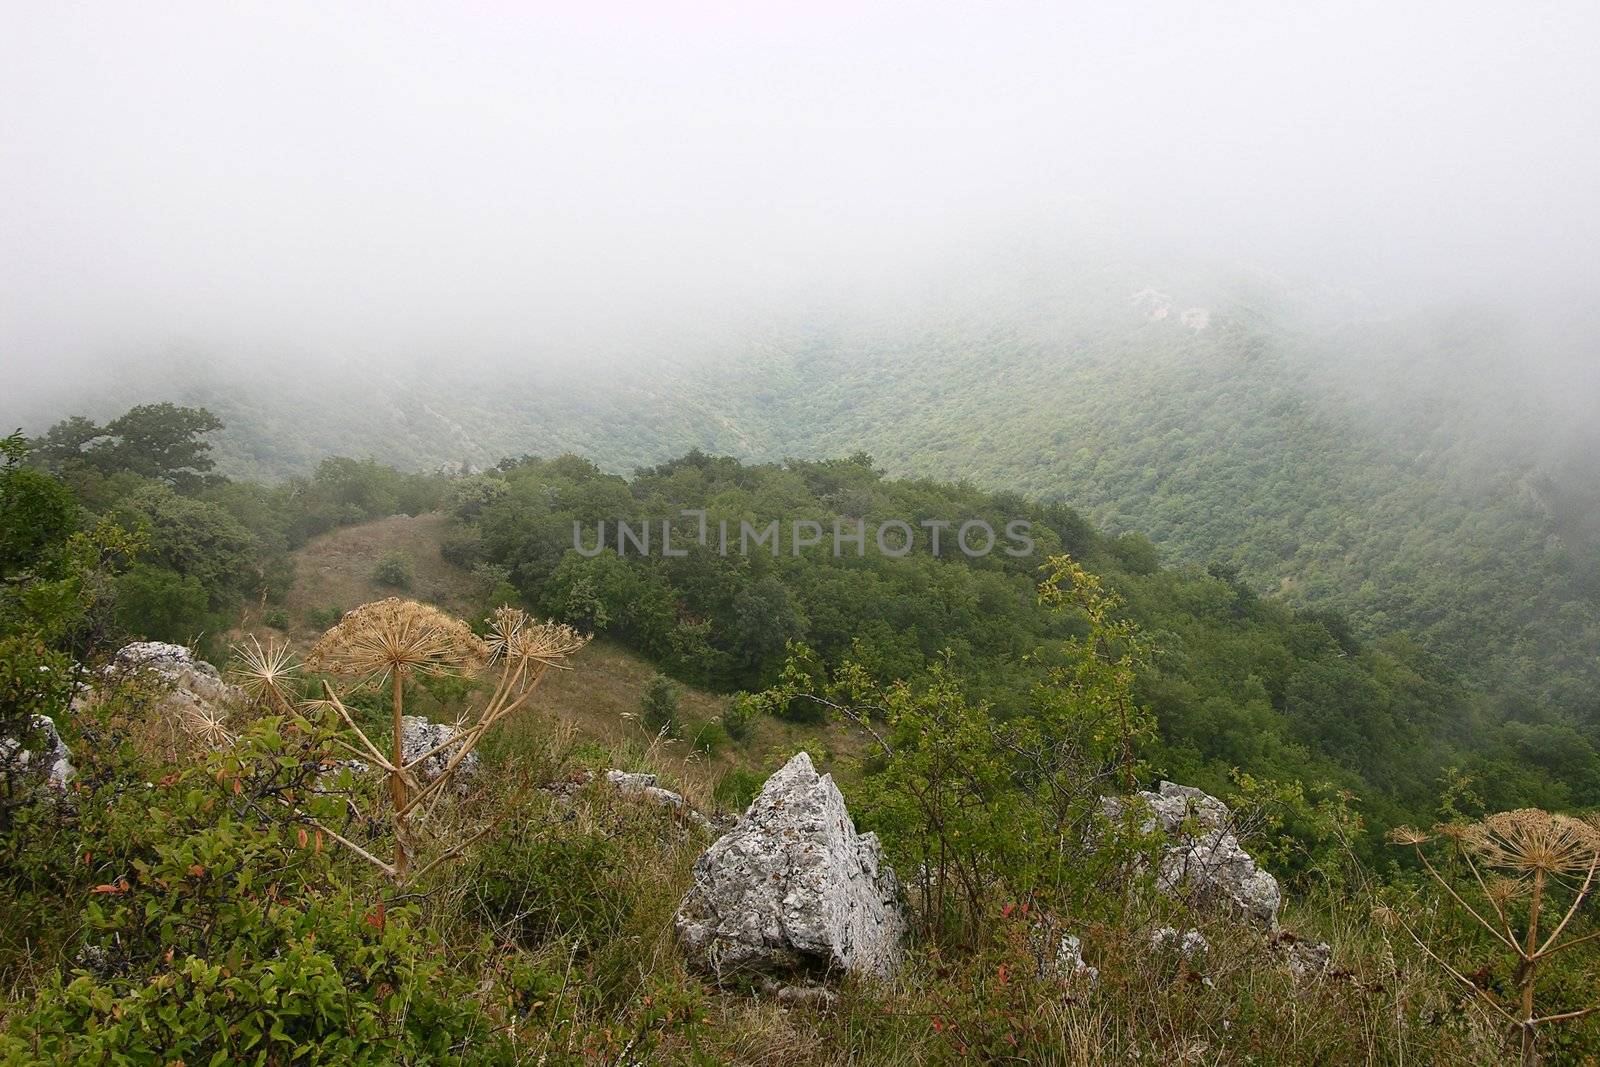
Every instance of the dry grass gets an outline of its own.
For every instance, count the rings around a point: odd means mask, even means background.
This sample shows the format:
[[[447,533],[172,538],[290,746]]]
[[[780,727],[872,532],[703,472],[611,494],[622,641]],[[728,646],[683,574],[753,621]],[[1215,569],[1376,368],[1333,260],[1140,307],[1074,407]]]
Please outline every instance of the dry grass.
[[[459,615],[474,609],[470,597],[473,579],[469,573],[442,558],[438,550],[451,531],[450,519],[441,513],[416,516],[397,515],[356,526],[341,528],[315,538],[294,553],[295,579],[283,606],[290,619],[289,636],[298,642],[309,642],[321,632],[309,622],[312,613],[334,606],[342,610],[395,595],[395,590],[378,584],[372,576],[380,560],[390,553],[399,552],[412,558],[416,578],[407,596]],[[244,626],[259,629],[262,612],[253,608],[245,617]]]

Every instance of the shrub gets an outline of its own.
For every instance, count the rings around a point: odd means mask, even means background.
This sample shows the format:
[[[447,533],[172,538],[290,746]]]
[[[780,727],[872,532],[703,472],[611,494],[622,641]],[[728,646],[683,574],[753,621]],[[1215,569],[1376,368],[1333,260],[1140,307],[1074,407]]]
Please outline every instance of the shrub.
[[[726,744],[728,740],[727,732],[719,721],[711,720],[693,725],[689,731],[689,743],[695,751],[707,754],[713,754]]]
[[[451,536],[442,542],[439,549],[441,557],[446,561],[464,569],[470,569],[485,561],[484,547],[480,538],[472,534]]]
[[[381,558],[374,572],[374,579],[380,584],[391,588],[408,589],[414,584],[415,578],[414,568],[410,557],[404,553],[392,552]]]
[[[745,693],[738,693],[730,697],[727,705],[720,717],[720,721],[728,736],[736,741],[743,741],[749,736],[754,722],[761,711],[761,705],[758,700]]]
[[[78,1062],[165,1063],[275,1062],[324,1063],[454,1062],[469,1037],[481,1045],[487,1027],[467,973],[444,962],[414,906],[384,906],[381,893],[340,873],[321,831],[296,821],[280,798],[294,794],[319,817],[333,818],[340,801],[309,791],[326,739],[264,718],[233,748],[175,770],[141,789],[129,766],[109,776],[91,766],[84,775],[93,787],[75,809],[82,859],[56,871],[57,896],[67,901],[62,925],[82,932],[83,944],[63,946],[78,967],[46,977],[28,1003],[17,1006],[0,1041],[0,1063]]]
[[[262,618],[263,624],[274,629],[284,631],[289,628],[290,620],[288,613],[282,609],[274,609],[265,613]]]
[[[209,599],[205,588],[197,577],[181,575],[172,570],[141,563],[118,578],[116,585],[116,623],[122,632],[136,638],[189,644],[198,633],[209,629]]]
[[[675,686],[664,676],[658,674],[651,679],[641,700],[642,726],[654,736],[680,737],[681,727],[679,720],[679,695]]]
[[[344,608],[332,605],[313,609],[308,613],[308,621],[315,630],[322,631],[329,629],[338,623],[344,614]]]

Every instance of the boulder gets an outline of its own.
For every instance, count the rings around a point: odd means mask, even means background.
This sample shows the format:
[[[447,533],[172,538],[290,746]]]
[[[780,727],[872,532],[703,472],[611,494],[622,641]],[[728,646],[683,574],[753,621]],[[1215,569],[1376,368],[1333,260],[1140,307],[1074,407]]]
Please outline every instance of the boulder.
[[[0,737],[0,756],[8,760],[16,753],[15,764],[27,772],[39,774],[50,786],[63,791],[76,772],[70,761],[72,753],[61,737],[53,719],[40,713],[31,717],[32,748],[23,748],[16,738]]]
[[[719,976],[741,970],[770,973],[836,971],[888,977],[901,965],[906,925],[894,872],[884,861],[876,834],[857,834],[841,795],[830,775],[819,775],[803,751],[771,777],[743,817],[695,862],[692,885],[676,912],[676,925],[682,947],[692,966]]]
[[[175,693],[197,701],[203,701],[219,709],[242,703],[248,699],[243,690],[224,681],[219,672],[212,664],[196,658],[187,647],[162,642],[136,642],[122,647],[106,670],[107,675],[138,676],[158,680]]]
[[[79,710],[99,699],[99,689],[130,680],[145,682],[156,690],[155,711],[176,725],[214,745],[229,744],[233,737],[224,724],[231,710],[249,705],[250,697],[242,688],[226,683],[213,665],[197,658],[186,647],[162,642],[135,642],[123,647],[99,673],[99,680],[86,685],[74,699],[73,710]]]
[[[1160,859],[1157,882],[1161,891],[1175,897],[1224,906],[1270,930],[1277,930],[1281,891],[1275,878],[1257,865],[1230,829],[1230,812],[1224,803],[1197,789],[1162,781],[1157,792],[1142,791],[1129,798],[1105,797],[1104,810],[1108,817],[1118,818],[1130,802],[1143,812],[1142,829],[1147,833],[1159,830],[1169,839]]]
[[[404,760],[409,763],[428,753],[433,752],[412,771],[422,783],[431,782],[443,773],[458,749],[448,744],[457,732],[453,725],[432,722],[423,716],[402,716],[402,748]],[[479,755],[475,750],[464,757],[455,769],[455,782],[462,787],[478,772],[480,762]]]

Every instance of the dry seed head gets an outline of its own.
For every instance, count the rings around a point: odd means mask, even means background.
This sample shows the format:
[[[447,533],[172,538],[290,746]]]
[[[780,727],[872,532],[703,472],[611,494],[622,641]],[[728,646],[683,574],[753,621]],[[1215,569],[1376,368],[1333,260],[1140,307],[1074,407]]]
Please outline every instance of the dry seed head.
[[[1432,840],[1430,836],[1411,827],[1401,826],[1390,830],[1386,836],[1390,843],[1403,846],[1417,846]]]
[[[1588,871],[1600,856],[1600,830],[1579,819],[1535,809],[1520,809],[1491,815],[1467,828],[1461,839],[1463,847],[1490,866],[1523,874],[1576,874]]]
[[[1496,877],[1488,880],[1485,884],[1485,892],[1490,901],[1502,909],[1514,902],[1527,896],[1530,889],[1529,883],[1524,879],[1505,877]]]
[[[179,724],[186,734],[212,748],[222,748],[231,746],[237,738],[227,727],[221,713],[211,705],[196,701],[185,705],[179,715]]]
[[[535,621],[519,609],[503,606],[494,611],[488,620],[489,630],[487,645],[492,660],[502,659],[534,661],[551,666],[559,666],[563,660],[581,650],[592,638],[567,625],[553,621]]]
[[[231,649],[242,664],[231,671],[241,687],[259,700],[270,691],[280,691],[283,684],[299,670],[299,665],[293,662],[291,648],[286,644],[272,642],[264,647],[252,634],[248,644],[235,644]]]
[[[415,674],[453,674],[479,667],[488,659],[489,649],[463,622],[434,607],[398,598],[388,598],[354,608],[319,639],[305,659],[307,669],[378,680],[399,672]]]

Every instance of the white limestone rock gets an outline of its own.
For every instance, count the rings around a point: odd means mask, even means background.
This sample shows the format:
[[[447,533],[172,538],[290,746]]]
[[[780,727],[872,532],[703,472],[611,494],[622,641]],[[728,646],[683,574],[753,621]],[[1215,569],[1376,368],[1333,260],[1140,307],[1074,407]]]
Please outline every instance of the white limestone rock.
[[[1220,801],[1198,789],[1162,781],[1157,792],[1141,791],[1131,798],[1105,797],[1104,808],[1108,817],[1117,818],[1130,801],[1146,812],[1141,827],[1147,833],[1160,829],[1168,838],[1157,872],[1158,889],[1169,895],[1202,903],[1221,904],[1270,930],[1277,930],[1281,891],[1276,879],[1258,866],[1230,829],[1230,810]]]
[[[1286,930],[1278,933],[1270,943],[1271,950],[1282,958],[1290,973],[1298,981],[1319,978],[1329,973],[1332,965],[1332,948],[1327,942],[1309,942]]]
[[[1175,952],[1186,961],[1194,961],[1208,954],[1211,947],[1209,942],[1200,931],[1192,929],[1180,930],[1169,925],[1153,930],[1150,942],[1151,949],[1158,953]]]
[[[448,744],[457,733],[453,725],[432,722],[423,716],[402,716],[402,751],[405,762],[409,763],[431,753],[412,771],[422,783],[428,783],[439,777],[445,770],[455,755],[459,746]],[[480,764],[479,754],[474,750],[462,758],[454,773],[458,788],[463,788],[477,774]]]
[[[31,719],[30,737],[31,747],[25,749],[17,738],[0,737],[0,757],[10,764],[14,755],[15,766],[21,768],[24,774],[37,774],[53,788],[65,791],[68,781],[77,773],[71,762],[71,752],[62,738],[52,718],[41,714],[34,714]]]
[[[626,772],[616,769],[605,771],[605,780],[622,794],[640,798],[675,812],[704,829],[710,829],[711,824],[707,817],[689,805],[681,794],[659,787],[656,774],[641,772]]]
[[[895,974],[903,959],[906,925],[894,872],[884,861],[876,834],[857,834],[841,795],[830,775],[819,775],[803,751],[770,778],[743,818],[696,861],[692,886],[678,908],[676,923],[681,945],[692,965],[719,976],[742,970],[762,972],[845,971],[881,977]]]
[[[156,691],[155,711],[176,723],[213,721],[219,723],[226,721],[230,712],[248,705],[250,698],[242,688],[226,683],[212,664],[197,658],[187,647],[161,642],[136,642],[124,646],[98,674],[98,678],[82,688],[73,701],[73,711],[79,711],[94,703],[105,689],[125,681],[138,681],[152,686]]]

